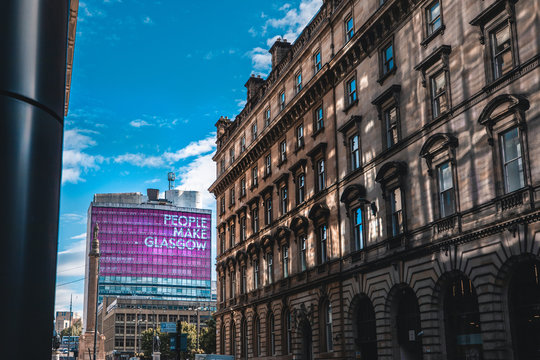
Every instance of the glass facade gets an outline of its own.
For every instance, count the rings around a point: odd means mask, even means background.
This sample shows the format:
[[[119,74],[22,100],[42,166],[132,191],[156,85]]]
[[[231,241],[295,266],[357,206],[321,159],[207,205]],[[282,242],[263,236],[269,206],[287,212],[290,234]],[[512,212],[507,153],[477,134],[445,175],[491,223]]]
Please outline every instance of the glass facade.
[[[158,299],[196,301],[211,301],[211,214],[149,208],[103,207],[93,205],[91,209],[91,227],[99,224],[100,251],[99,302],[105,296],[136,295]]]

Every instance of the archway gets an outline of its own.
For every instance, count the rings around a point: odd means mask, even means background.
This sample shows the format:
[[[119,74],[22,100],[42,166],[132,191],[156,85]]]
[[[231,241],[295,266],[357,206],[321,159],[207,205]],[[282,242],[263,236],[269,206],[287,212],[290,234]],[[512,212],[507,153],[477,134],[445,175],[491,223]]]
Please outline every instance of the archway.
[[[480,317],[477,296],[471,281],[464,274],[454,274],[448,281],[444,295],[443,304],[447,359],[452,360],[470,359],[479,360],[483,360],[483,344],[480,326]]]
[[[354,318],[353,318],[355,330],[355,338],[356,358],[364,360],[377,360],[377,349],[376,326],[375,314],[373,306],[370,300],[367,296],[362,296],[358,301],[355,310],[353,314]]]
[[[395,320],[397,335],[397,341],[399,352],[399,359],[404,360],[422,360],[422,349],[420,317],[418,302],[415,294],[410,287],[402,287],[395,296],[396,305]]]
[[[313,352],[312,347],[313,349],[312,338],[312,331],[311,326],[307,320],[303,320],[299,325],[300,332],[301,336],[301,360],[313,360]]]
[[[510,320],[515,358],[518,360],[540,360],[540,285],[539,281],[540,275],[540,261],[536,260],[527,260],[517,264],[511,277],[508,292],[508,299]]]

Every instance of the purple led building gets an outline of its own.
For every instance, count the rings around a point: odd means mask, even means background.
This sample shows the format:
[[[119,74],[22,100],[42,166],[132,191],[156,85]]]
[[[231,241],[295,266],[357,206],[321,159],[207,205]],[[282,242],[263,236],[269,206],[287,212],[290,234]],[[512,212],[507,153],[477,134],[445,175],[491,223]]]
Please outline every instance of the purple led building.
[[[165,192],[165,198],[158,198],[158,191],[149,189],[147,197],[140,193],[96,194],[88,210],[87,241],[87,254],[90,248],[92,230],[97,222],[99,226],[99,239],[101,255],[99,259],[99,303],[106,296],[144,296],[152,299],[211,302],[211,210],[200,209],[200,194],[193,191],[170,190]],[[85,295],[84,320],[93,310],[87,308]],[[85,293],[88,294],[88,284],[85,280]],[[88,279],[88,262],[85,275]]]

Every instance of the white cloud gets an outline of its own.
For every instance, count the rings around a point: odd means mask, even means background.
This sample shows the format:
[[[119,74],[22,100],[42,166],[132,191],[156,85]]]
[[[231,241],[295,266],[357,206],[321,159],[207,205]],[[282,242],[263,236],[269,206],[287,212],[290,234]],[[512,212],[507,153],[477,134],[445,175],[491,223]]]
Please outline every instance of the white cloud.
[[[198,157],[189,164],[179,169],[177,180],[180,184],[175,188],[183,190],[190,190],[201,191],[202,208],[211,208],[215,207],[215,198],[208,190],[214,179],[216,174],[214,161],[212,159],[213,153]]]
[[[254,70],[266,72],[270,71],[271,63],[271,55],[268,50],[260,47],[256,47],[248,53],[251,58]]]
[[[86,216],[74,213],[63,213],[65,214],[61,214],[60,219],[61,217],[61,221],[65,222],[74,223],[85,224],[86,222]]]
[[[104,157],[100,155],[91,155],[83,151],[84,150],[97,144],[89,135],[98,134],[95,131],[79,129],[71,129],[65,131],[64,136],[63,166],[62,177],[62,184],[67,182],[74,183],[85,180],[80,175],[87,172],[90,170],[99,170],[99,165],[105,161]]]
[[[56,291],[55,311],[69,311],[70,305],[70,300],[73,299],[73,311],[81,313],[83,309],[84,295],[79,289],[79,284],[75,284],[72,286],[62,286],[57,288]]]
[[[144,16],[143,23],[146,24],[153,24],[153,22],[151,18],[147,16],[145,18]]]
[[[130,126],[138,128],[146,126],[150,126],[151,124],[144,120],[138,119],[134,120],[133,119],[130,123]]]
[[[153,183],[157,183],[161,181],[162,180],[155,178],[157,179],[146,180],[145,183],[149,183],[147,184]]]
[[[75,276],[84,276],[85,272],[84,266],[85,266],[86,241],[86,237],[71,243],[69,247],[65,250],[58,252],[58,258],[57,275],[62,277]]]
[[[69,238],[75,240],[86,239],[86,232],[84,233],[82,233],[78,235],[75,235]]]
[[[185,147],[174,152],[165,152],[160,155],[148,155],[140,153],[135,154],[129,153],[117,156],[113,159],[115,163],[126,163],[140,167],[163,167],[172,165],[181,160],[188,158],[202,155],[212,151],[215,149],[215,133],[211,133],[207,138],[197,141],[192,142]]]

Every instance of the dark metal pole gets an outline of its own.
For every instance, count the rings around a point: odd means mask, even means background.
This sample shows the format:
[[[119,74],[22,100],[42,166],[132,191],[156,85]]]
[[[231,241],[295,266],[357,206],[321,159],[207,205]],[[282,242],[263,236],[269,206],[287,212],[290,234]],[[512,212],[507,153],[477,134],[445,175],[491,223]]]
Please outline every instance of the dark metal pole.
[[[1,0],[0,5],[0,111],[0,160],[1,168],[0,187],[4,206],[0,207],[0,227],[2,231],[2,249],[0,253],[0,287],[7,296],[3,296],[3,321],[10,326],[10,332],[19,336],[1,337],[2,359],[51,359],[50,335],[53,331],[59,206],[66,69],[66,58],[69,0]],[[28,337],[19,334],[28,334],[31,323],[32,345],[28,344]]]
[[[97,337],[98,331],[98,314],[99,294],[99,279],[100,265],[99,256],[98,254],[97,269],[97,277],[98,279],[96,289],[96,297],[95,318],[95,324],[94,339],[93,356],[93,360],[96,360]]]

